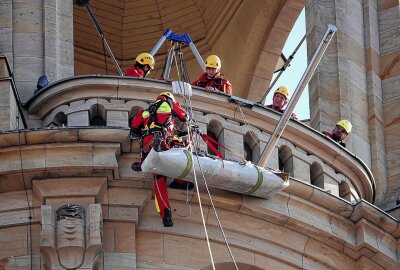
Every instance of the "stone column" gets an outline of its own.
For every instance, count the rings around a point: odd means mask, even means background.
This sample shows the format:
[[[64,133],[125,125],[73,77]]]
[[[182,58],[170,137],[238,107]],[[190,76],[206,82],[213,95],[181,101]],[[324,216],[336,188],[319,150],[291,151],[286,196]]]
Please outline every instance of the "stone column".
[[[333,0],[329,1],[315,0],[305,0],[306,11],[308,54],[309,59],[318,45],[326,29],[326,25],[333,24],[337,26],[338,30],[327,50],[309,85],[310,97],[311,126],[321,131],[325,130],[330,131],[334,128],[336,122],[341,119],[347,119],[353,123],[353,132],[345,141],[348,149],[363,160],[370,168],[375,169],[375,175],[384,178],[384,173],[378,163],[383,157],[379,128],[382,124],[380,111],[382,104],[380,99],[379,86],[374,86],[374,82],[379,85],[379,81],[369,72],[366,59],[366,53],[372,49],[380,51],[377,45],[376,24],[376,17],[373,11],[375,1],[349,0]]]
[[[367,87],[369,109],[368,118],[370,136],[371,158],[371,167],[376,183],[376,194],[377,192],[376,202],[380,205],[387,190],[387,184],[386,180],[387,176],[385,156],[385,147],[383,111],[382,94],[379,61],[380,48],[379,39],[378,13],[377,6],[377,0],[363,1],[364,24],[365,46],[366,71]]]
[[[50,82],[74,75],[73,74],[73,1],[57,0],[3,0],[0,4],[0,54],[5,54],[15,75],[15,80],[22,102],[26,102],[33,94],[33,92],[36,88],[37,79],[42,75],[47,74]]]
[[[399,139],[400,133],[400,8],[399,1],[387,0],[380,0],[378,3],[378,18],[380,55],[377,69],[380,75],[381,83],[381,88],[383,104],[383,120],[384,131],[380,131],[385,135],[384,145],[385,147],[382,151],[386,150],[387,188],[388,192],[385,198],[385,203],[381,206],[385,209],[395,206],[396,197],[400,195],[399,188],[400,190],[400,161],[399,157],[400,151],[400,143]]]

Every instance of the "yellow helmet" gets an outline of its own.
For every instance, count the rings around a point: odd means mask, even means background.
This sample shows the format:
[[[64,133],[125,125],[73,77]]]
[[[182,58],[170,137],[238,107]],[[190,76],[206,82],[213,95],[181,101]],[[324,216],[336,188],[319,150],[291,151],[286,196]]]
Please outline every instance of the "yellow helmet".
[[[169,98],[173,101],[175,102],[175,99],[173,94],[169,92],[161,92],[159,96],[163,96]]]
[[[209,68],[213,68],[220,69],[221,67],[221,62],[220,58],[216,55],[211,55],[207,57],[205,64],[205,66]]]
[[[155,69],[154,68],[155,61],[152,55],[148,53],[140,53],[136,58],[136,62],[137,62],[142,65],[149,65],[151,69]]]
[[[289,97],[289,92],[288,88],[284,86],[280,86],[275,92],[274,94],[279,93],[285,96],[287,100]]]
[[[352,125],[350,121],[346,120],[341,120],[337,122],[336,125],[342,127],[348,134],[350,133],[352,129]]]

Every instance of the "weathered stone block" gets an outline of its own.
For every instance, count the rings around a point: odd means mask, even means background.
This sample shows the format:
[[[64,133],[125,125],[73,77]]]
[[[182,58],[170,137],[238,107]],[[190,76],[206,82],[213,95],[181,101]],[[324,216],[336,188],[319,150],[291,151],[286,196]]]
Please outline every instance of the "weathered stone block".
[[[13,9],[13,31],[17,33],[30,33],[28,32],[35,33],[33,32],[40,33],[42,30],[42,16],[43,16],[41,7],[33,5],[29,5],[29,6],[21,4],[22,5],[16,5]]]
[[[43,57],[43,34],[41,33],[14,33],[13,38],[14,46],[14,50],[15,56],[22,57]]]
[[[98,268],[100,270],[135,270],[136,268],[136,254],[132,253],[110,253],[106,252],[104,253],[103,254],[103,262],[100,262]]]
[[[73,113],[72,113],[67,116],[68,120],[68,126],[89,126],[89,112],[87,111],[81,111]]]
[[[126,111],[114,111],[108,110],[107,113],[107,126],[108,126],[129,127],[128,122],[128,112]]]
[[[11,0],[3,0],[0,4],[0,29],[7,28],[11,28],[12,26],[12,5]]]

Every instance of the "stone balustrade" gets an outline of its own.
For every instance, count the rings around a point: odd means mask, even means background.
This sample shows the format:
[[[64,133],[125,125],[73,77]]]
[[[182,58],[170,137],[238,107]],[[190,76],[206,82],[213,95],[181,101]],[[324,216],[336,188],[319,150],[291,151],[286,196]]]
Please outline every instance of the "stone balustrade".
[[[140,108],[146,108],[156,97],[162,91],[171,91],[171,85],[163,81],[136,79],[121,77],[92,75],[71,78],[56,82],[35,95],[27,103],[29,127],[45,128],[60,126],[77,127],[100,126],[115,127],[129,129],[129,117],[137,113]],[[279,169],[290,173],[291,177],[313,185],[335,195],[350,201],[362,199],[373,202],[374,198],[374,179],[369,169],[361,160],[317,131],[297,121],[290,120],[266,166],[275,169]],[[280,115],[260,105],[240,105],[231,101],[229,96],[222,94],[208,93],[199,89],[194,89],[191,101],[194,118],[202,130],[214,136],[229,149],[255,162],[266,145]],[[227,159],[237,159],[231,152],[220,150]],[[206,144],[200,143],[201,148],[206,150]],[[131,147],[131,152],[138,151],[137,147]],[[182,103],[182,96],[176,98]]]

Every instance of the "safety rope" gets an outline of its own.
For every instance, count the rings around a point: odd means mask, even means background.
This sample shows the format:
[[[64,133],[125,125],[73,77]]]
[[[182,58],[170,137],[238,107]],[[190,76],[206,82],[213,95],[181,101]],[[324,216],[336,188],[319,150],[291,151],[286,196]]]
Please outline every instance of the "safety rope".
[[[19,147],[20,165],[21,169],[21,173],[24,186],[25,194],[28,208],[29,218],[28,216],[29,224],[29,232],[28,230],[29,237],[27,237],[27,247],[29,244],[30,254],[30,269],[32,270],[33,268],[33,256],[32,235],[32,218],[33,220],[32,211],[32,207],[29,201],[29,198],[27,189],[26,180],[24,174],[23,164],[22,157],[21,133],[21,130],[19,124],[20,113],[18,109],[16,118],[18,135]]]
[[[209,198],[221,232],[227,247],[229,253],[236,270],[239,270],[237,265],[224,231],[213,201],[204,173],[200,164],[198,155],[196,155],[197,160],[200,170],[207,192]],[[215,270],[215,267],[212,255],[212,251],[210,245],[207,230],[207,226],[206,226],[203,214],[201,201],[197,178],[195,169],[194,162],[192,162],[194,177],[199,205],[201,212],[202,217],[203,225],[205,232],[208,246],[211,260],[213,268]],[[190,95],[184,95],[184,104],[186,104],[188,109],[192,114],[192,107]],[[199,134],[197,133],[196,145],[195,149],[199,149],[200,145]],[[188,133],[191,142],[194,142],[193,137],[190,131],[190,127],[188,127],[189,132]]]
[[[248,122],[246,117],[242,110],[240,103],[238,102],[237,104],[243,120],[246,125],[249,125],[249,122]],[[250,135],[259,147],[260,147],[260,140],[258,138],[254,137],[253,133],[251,132],[249,132]]]
[[[201,199],[197,177],[196,170],[193,162],[187,162],[192,165],[194,176],[194,181],[199,204],[200,211],[207,244],[213,269],[215,270],[215,265],[211,248],[210,241],[205,220]],[[211,204],[219,226],[230,255],[236,269],[238,270],[238,268],[221,223],[218,215],[210,192],[208,186],[204,173],[200,165],[198,155],[196,155],[200,170]],[[186,120],[186,127],[188,131],[189,141],[189,147],[193,152],[193,136],[190,127],[193,122],[193,117],[192,106],[190,96],[186,91],[180,91],[183,95],[183,104],[189,116],[190,122]],[[180,80],[186,82],[190,83],[182,51],[180,46],[177,52],[178,56],[174,55],[175,61],[175,65],[177,69],[177,73]],[[197,137],[197,144],[196,149],[199,149],[200,144],[199,141],[200,141]],[[161,194],[157,181],[156,182],[156,186],[158,190],[159,194]],[[160,197],[163,202],[166,207],[166,204],[161,195]],[[178,87],[183,87],[180,83]],[[187,171],[188,169],[184,170]],[[188,195],[188,189],[187,192]]]

